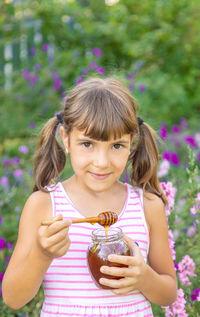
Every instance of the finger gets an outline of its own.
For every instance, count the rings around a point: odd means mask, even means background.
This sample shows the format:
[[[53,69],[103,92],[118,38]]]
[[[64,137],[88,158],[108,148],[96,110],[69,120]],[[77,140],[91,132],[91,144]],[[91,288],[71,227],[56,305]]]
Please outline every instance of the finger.
[[[132,277],[133,275],[133,273],[131,269],[129,268],[120,268],[116,267],[102,266],[100,269],[101,272],[105,274],[114,276],[123,277]]]
[[[57,221],[50,225],[51,226],[46,227],[46,231],[48,236],[50,236],[60,231],[65,228],[68,228],[71,224],[72,223],[71,219],[62,219],[64,220]]]
[[[131,279],[129,278],[123,278],[116,280],[117,279],[101,278],[99,280],[100,284],[110,287],[114,289],[125,288],[130,287]]]
[[[129,266],[137,265],[138,263],[138,259],[134,256],[129,256],[113,254],[111,254],[108,256],[108,260],[111,262],[114,262],[119,264],[123,264]]]
[[[48,251],[49,252],[53,254],[56,254],[56,256],[60,256],[66,253],[70,245],[71,241],[68,239],[64,239],[66,240],[63,240],[59,242],[58,242],[50,247]]]
[[[111,291],[117,295],[127,294],[128,293],[136,289],[134,287],[132,284],[132,286],[116,289],[114,289]]]
[[[125,235],[124,234],[123,238],[125,242],[126,242],[133,252],[133,255],[136,256],[140,253],[140,251],[138,243],[134,242],[131,238]]]
[[[65,229],[62,229],[54,234],[48,237],[47,240],[48,245],[52,245],[57,243],[63,240],[68,239],[69,239],[68,236],[68,228],[63,228]]]

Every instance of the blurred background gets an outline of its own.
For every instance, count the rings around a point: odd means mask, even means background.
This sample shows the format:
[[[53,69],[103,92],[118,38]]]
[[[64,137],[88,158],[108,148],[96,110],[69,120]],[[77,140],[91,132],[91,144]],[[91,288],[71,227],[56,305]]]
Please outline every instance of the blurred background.
[[[198,240],[200,215],[200,177],[199,173],[200,161],[200,22],[200,2],[196,0],[146,0],[140,1],[128,0],[1,0],[0,5],[0,283],[16,242],[20,215],[26,200],[32,190],[33,183],[32,176],[33,156],[39,131],[44,123],[62,109],[63,98],[67,95],[69,89],[91,76],[118,76],[140,103],[139,115],[157,131],[160,137],[159,146],[162,158],[160,163],[159,172],[160,181],[170,203],[167,213],[169,225],[169,239],[179,283],[179,295],[176,303],[167,309],[153,306],[155,316],[187,316],[198,317],[200,309],[200,259],[199,252],[200,244]],[[0,316],[39,316],[43,296],[42,289],[34,300],[19,311],[13,311],[4,305],[0,298]],[[61,178],[72,174],[69,161]],[[123,177],[125,181],[128,177],[128,169]]]

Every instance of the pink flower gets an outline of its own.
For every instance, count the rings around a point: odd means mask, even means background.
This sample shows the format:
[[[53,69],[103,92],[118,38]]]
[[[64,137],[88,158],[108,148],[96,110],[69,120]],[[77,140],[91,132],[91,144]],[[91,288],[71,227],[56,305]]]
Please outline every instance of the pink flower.
[[[160,184],[161,188],[163,191],[168,200],[169,205],[166,209],[165,212],[166,210],[166,215],[169,216],[174,206],[175,197],[177,189],[174,187],[173,186],[172,182],[161,182]]]
[[[21,178],[23,174],[23,171],[20,169],[18,169],[14,171],[13,175],[17,178]]]
[[[194,272],[195,268],[195,264],[193,260],[189,255],[185,255],[182,260],[178,263],[178,273],[180,280],[183,285],[191,285],[191,283],[188,277],[189,276],[196,276],[196,274]]]
[[[97,48],[93,48],[93,50],[92,51],[95,56],[99,58],[100,56],[101,58],[102,53],[101,49]]]
[[[25,145],[21,145],[19,148],[19,152],[24,153],[22,154],[27,154],[28,152],[28,147]]]
[[[168,133],[167,129],[166,124],[161,124],[160,129],[160,135],[162,139],[167,139],[168,135]]]
[[[187,234],[188,237],[192,237],[196,232],[197,230],[195,225],[191,225],[188,229]]]
[[[187,317],[188,315],[185,310],[185,307],[186,301],[184,297],[184,293],[182,289],[178,289],[177,296],[178,294],[177,299],[172,305],[168,307],[164,307],[165,311],[165,317]]]
[[[173,232],[170,230],[168,230],[168,237],[169,245],[171,252],[173,260],[176,260],[176,257],[175,244]]]
[[[164,176],[167,175],[170,168],[170,164],[169,161],[164,159],[161,163],[159,167],[158,176],[159,178]]]

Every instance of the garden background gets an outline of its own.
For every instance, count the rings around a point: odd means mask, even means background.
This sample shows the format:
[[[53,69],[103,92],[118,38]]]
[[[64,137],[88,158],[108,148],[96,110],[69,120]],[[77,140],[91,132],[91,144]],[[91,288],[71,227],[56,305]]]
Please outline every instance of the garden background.
[[[163,308],[153,305],[154,316],[188,316],[195,317],[200,316],[200,248],[199,230],[200,226],[200,127],[199,123],[200,115],[200,2],[196,0],[145,0],[141,1],[131,0],[30,0],[2,0],[0,4],[0,218],[0,284],[17,238],[17,230],[21,211],[27,198],[31,193],[33,184],[32,173],[33,156],[36,143],[36,136],[45,121],[62,108],[62,101],[69,89],[89,76],[103,76],[115,75],[121,79],[137,99],[140,105],[139,115],[156,129],[161,138],[158,142],[162,158],[160,162],[159,173],[161,185],[169,200],[169,207],[166,211],[169,224],[169,240],[177,273],[179,290],[177,300],[171,307]],[[0,298],[0,316],[39,316],[43,295],[42,289],[37,296],[28,305],[17,311],[11,311]],[[61,178],[72,174],[70,164],[68,164]],[[127,178],[128,171],[123,177]]]

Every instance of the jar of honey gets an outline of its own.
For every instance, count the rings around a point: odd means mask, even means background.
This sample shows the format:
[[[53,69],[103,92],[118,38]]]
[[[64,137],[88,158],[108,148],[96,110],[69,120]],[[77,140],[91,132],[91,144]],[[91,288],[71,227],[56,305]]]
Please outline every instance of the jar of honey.
[[[120,228],[114,227],[116,228],[112,228],[106,229],[108,228],[97,229],[92,232],[92,241],[88,248],[87,257],[88,265],[90,273],[96,285],[101,288],[106,289],[110,289],[110,287],[100,284],[99,281],[100,278],[105,278],[119,280],[117,279],[123,278],[118,276],[113,276],[105,274],[100,271],[101,266],[103,266],[128,267],[122,264],[111,262],[107,259],[109,254],[128,255],[132,255],[131,251],[129,247],[123,239],[123,233]]]

